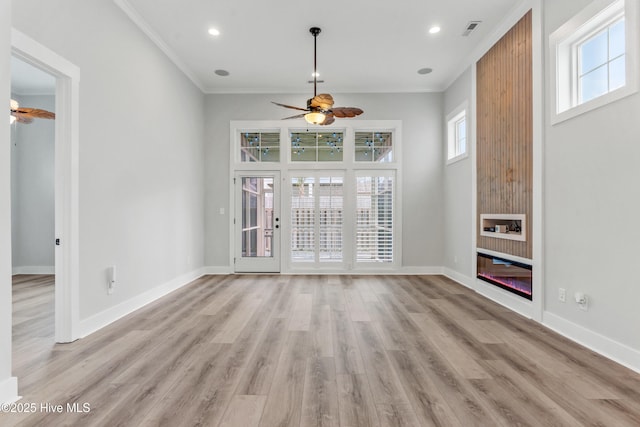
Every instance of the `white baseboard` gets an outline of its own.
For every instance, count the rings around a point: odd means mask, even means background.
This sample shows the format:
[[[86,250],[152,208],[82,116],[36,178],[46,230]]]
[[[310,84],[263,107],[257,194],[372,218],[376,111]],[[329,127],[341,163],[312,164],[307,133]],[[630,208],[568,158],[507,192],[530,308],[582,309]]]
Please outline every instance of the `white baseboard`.
[[[12,275],[26,274],[41,275],[51,275],[55,274],[55,266],[22,266],[20,267],[13,267],[12,271]]]
[[[11,403],[16,401],[20,399],[18,395],[17,377],[10,377],[0,382],[0,404],[5,403]]]
[[[85,319],[81,320],[79,326],[79,334],[81,338],[85,337],[125,316],[162,297],[190,283],[200,277],[204,275],[204,269],[199,269],[192,272],[184,274],[170,281],[156,287],[139,295]]]
[[[636,372],[640,373],[640,351],[634,349],[572,322],[552,313],[545,311],[543,314],[543,325],[557,333],[566,337]]]
[[[475,279],[458,272],[447,267],[443,267],[443,274],[452,280],[457,282],[470,289],[475,290]]]
[[[443,274],[443,267],[413,266],[404,266],[397,269],[385,269],[355,270],[329,269],[305,269],[295,270],[297,269],[284,270],[281,274],[292,275],[316,275],[320,274],[337,275],[343,274],[350,275],[369,275],[374,274],[397,275],[434,275]],[[234,268],[226,266],[210,266],[202,269],[204,275],[218,275],[235,274]]]
[[[210,267],[205,267],[202,269],[203,275],[221,275],[234,274],[234,269],[230,266],[208,266]]]
[[[397,271],[389,274],[406,275],[439,275],[443,274],[443,267],[439,266],[435,267],[431,266],[403,266]]]

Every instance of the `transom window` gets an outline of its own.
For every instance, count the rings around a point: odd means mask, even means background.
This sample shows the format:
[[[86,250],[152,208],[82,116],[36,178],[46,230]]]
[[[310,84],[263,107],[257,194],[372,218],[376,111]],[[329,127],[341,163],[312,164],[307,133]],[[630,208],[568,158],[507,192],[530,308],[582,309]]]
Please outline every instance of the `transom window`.
[[[581,43],[577,45],[576,49],[578,56],[578,104],[584,103],[625,85],[625,18],[619,18],[613,23]]]
[[[638,2],[634,0],[593,0],[582,10],[552,33],[549,37],[550,46],[551,84],[555,90],[556,106],[551,115],[551,122],[555,124],[615,101],[637,92],[638,86],[638,42],[637,38],[638,16]]]
[[[291,140],[291,162],[309,161],[314,162],[343,161],[343,132],[308,132],[293,132],[290,134]]]
[[[393,153],[392,132],[356,132],[355,139],[355,161],[362,162],[372,162],[387,163],[393,161]]]
[[[243,132],[240,137],[241,161],[244,162],[280,162],[280,134],[276,132]]]

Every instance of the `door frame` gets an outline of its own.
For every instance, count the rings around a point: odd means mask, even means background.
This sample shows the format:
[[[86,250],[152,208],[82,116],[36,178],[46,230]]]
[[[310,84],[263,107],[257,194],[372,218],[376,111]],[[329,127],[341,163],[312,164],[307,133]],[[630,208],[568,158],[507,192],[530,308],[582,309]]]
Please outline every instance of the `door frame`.
[[[231,216],[233,220],[232,231],[232,250],[233,261],[232,266],[234,273],[280,273],[282,269],[282,239],[281,235],[282,229],[282,189],[281,172],[274,170],[235,170],[233,178],[233,200]],[[273,234],[272,247],[272,256],[268,258],[273,261],[272,266],[265,258],[255,258],[255,265],[240,271],[237,270],[237,266],[242,264],[238,260],[241,256],[241,239],[239,236],[239,231],[241,227],[242,203],[240,196],[242,189],[241,177],[272,177],[274,184],[274,203],[273,208],[275,217],[280,219],[280,221],[274,221],[274,227],[279,230]]]
[[[55,237],[61,244],[55,246],[55,341],[59,343],[71,342],[79,338],[79,148],[79,91],[80,69],[75,65],[51,50],[12,27],[11,44],[11,55],[56,77],[55,104],[56,108],[55,135]]]

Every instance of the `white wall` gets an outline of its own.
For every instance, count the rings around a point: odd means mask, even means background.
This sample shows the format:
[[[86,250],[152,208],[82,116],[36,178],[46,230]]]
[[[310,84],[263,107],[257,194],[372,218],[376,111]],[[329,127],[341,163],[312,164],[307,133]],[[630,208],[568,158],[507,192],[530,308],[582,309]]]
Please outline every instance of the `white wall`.
[[[30,124],[15,123],[12,127],[12,145],[12,264],[14,273],[37,273],[54,272],[54,163],[55,121],[36,119]],[[21,106],[55,111],[55,96],[21,96],[13,94],[12,98],[17,100]]]
[[[444,93],[443,112],[444,118],[464,102],[468,101],[467,118],[468,134],[467,143],[469,156],[461,160],[444,167],[443,185],[444,189],[444,248],[443,265],[453,277],[471,283],[474,272],[475,259],[473,258],[472,223],[476,208],[472,204],[472,166],[473,158],[472,129],[475,125],[473,121],[475,107],[472,102],[472,70],[470,66]],[[446,162],[447,140],[446,119],[443,119],[443,153],[442,162]]]
[[[10,205],[11,201],[10,168],[10,135],[9,124],[8,120],[0,120],[0,206],[5,207],[0,209],[0,263],[0,403],[12,400],[17,397],[17,381],[11,374],[12,335],[11,306],[11,245],[9,236],[11,232]],[[11,7],[12,2],[0,2],[0,99],[8,100],[10,96]]]
[[[441,266],[443,241],[442,225],[442,94],[333,94],[338,106],[360,106],[365,112],[360,118],[368,120],[402,120],[402,139],[403,193],[400,197],[403,212],[402,265],[420,267]],[[206,266],[228,267],[229,261],[229,190],[230,171],[229,166],[230,129],[228,124],[232,120],[273,120],[292,115],[291,111],[272,105],[271,101],[294,105],[304,105],[308,96],[304,94],[270,94],[266,95],[207,95],[205,103],[205,114],[207,121],[205,133],[206,191]],[[219,215],[219,208],[225,208],[226,215]]]
[[[636,369],[640,369],[640,308],[640,281],[636,270],[640,251],[640,228],[635,225],[635,219],[640,217],[640,140],[640,95],[636,94],[553,126],[547,123],[544,149],[545,181],[544,193],[545,245],[545,307],[548,313],[561,319],[554,319],[555,327],[571,327],[568,321],[593,333],[607,337],[636,351]],[[588,0],[545,1],[545,39],[563,23],[588,4]],[[571,299],[576,290],[589,295],[589,311],[582,311]],[[565,288],[569,297],[567,303],[558,302],[558,288]],[[553,107],[553,98],[549,95],[546,106],[548,112]]]
[[[204,96],[124,14],[111,0],[56,0],[13,2],[13,26],[80,68],[79,203],[80,225],[80,319],[84,320],[198,269],[203,264],[203,104]],[[118,267],[118,279],[114,295],[108,296],[106,289],[106,269],[113,264]]]

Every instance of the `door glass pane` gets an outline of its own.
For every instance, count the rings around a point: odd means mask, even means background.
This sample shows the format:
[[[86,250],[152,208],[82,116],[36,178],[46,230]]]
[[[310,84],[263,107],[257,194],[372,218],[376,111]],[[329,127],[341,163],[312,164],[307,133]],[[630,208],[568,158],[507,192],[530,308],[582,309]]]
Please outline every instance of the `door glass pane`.
[[[315,178],[311,177],[295,177],[291,179],[292,190],[291,203],[291,260],[294,262],[315,262],[315,197],[314,193]]]
[[[342,246],[343,202],[343,177],[319,177],[319,184],[320,233],[319,256],[320,262],[341,262],[343,257]]]
[[[356,258],[358,262],[393,262],[393,178],[389,176],[362,176],[356,178],[356,192],[357,202],[356,222],[357,226],[356,247]]]
[[[273,197],[274,179],[271,177],[242,177],[242,257],[272,257],[273,231]]]

